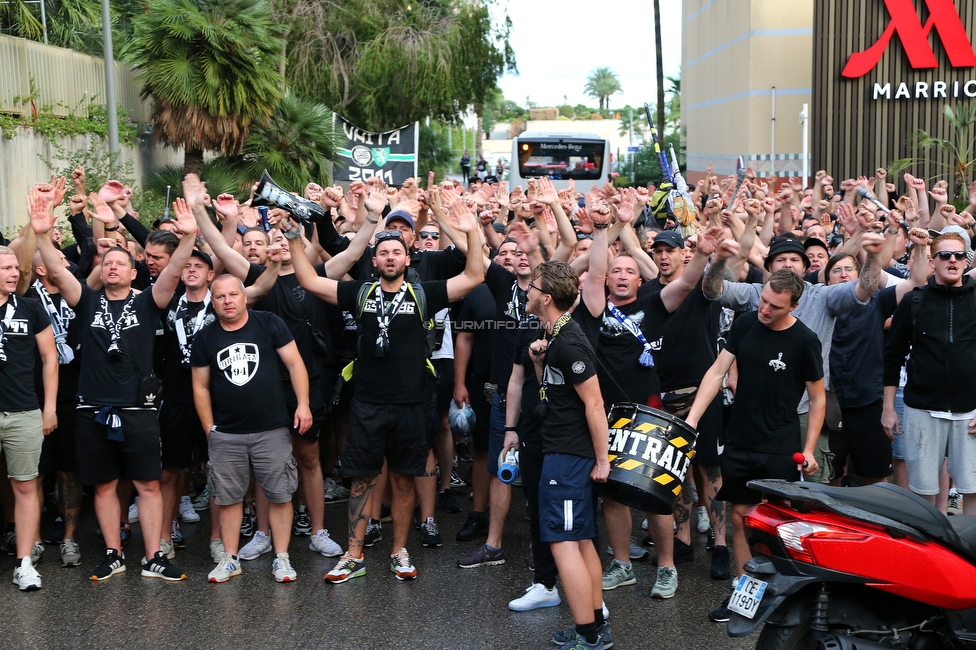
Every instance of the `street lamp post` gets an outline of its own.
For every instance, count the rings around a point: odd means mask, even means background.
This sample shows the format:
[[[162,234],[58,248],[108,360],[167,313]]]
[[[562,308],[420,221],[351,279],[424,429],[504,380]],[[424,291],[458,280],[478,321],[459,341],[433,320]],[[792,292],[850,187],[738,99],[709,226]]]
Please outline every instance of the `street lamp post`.
[[[109,0],[101,0],[103,35],[103,42],[104,46],[103,53],[105,70],[106,92],[106,107],[108,126],[109,149],[112,154],[119,154],[118,122],[114,66],[114,58],[109,4]],[[116,164],[117,160],[113,159],[112,164]]]

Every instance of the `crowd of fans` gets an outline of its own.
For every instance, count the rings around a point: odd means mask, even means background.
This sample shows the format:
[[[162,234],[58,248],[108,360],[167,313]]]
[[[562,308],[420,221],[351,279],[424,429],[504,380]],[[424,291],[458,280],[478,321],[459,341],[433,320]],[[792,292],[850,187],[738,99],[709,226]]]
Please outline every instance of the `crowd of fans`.
[[[976,396],[955,380],[976,362],[976,282],[971,274],[976,186],[964,211],[951,205],[946,186],[905,175],[903,195],[880,168],[873,177],[835,181],[821,170],[812,181],[707,176],[689,194],[693,218],[677,218],[651,188],[596,187],[584,194],[542,178],[511,189],[505,184],[412,178],[396,189],[375,178],[347,188],[307,185],[302,198],[319,205],[327,217],[310,222],[255,197],[213,196],[192,173],[168,215],[146,229],[131,204],[132,191],[116,181],[89,189],[82,170],[33,186],[27,198],[31,222],[0,250],[0,447],[9,481],[0,492],[6,523],[2,549],[17,558],[14,580],[21,590],[39,589],[43,541],[58,542],[64,567],[82,564],[77,532],[84,486],[90,486],[104,550],[87,575],[100,582],[125,571],[132,523],[143,528],[143,577],[185,580],[174,559],[185,543],[179,526],[210,510],[211,583],[241,575],[241,563],[270,553],[277,582],[297,580],[289,555],[293,536],[309,536],[309,550],[338,560],[323,579],[336,585],[366,574],[366,549],[392,537],[388,567],[399,581],[418,577],[407,548],[413,524],[424,548],[443,545],[435,511],[459,512],[457,458],[471,455],[471,507],[457,541],[485,540],[456,560],[465,569],[505,563],[504,529],[514,490],[497,476],[500,456],[517,449],[531,532],[532,585],[508,606],[516,612],[560,604],[559,578],[576,626],[552,635],[565,648],[604,648],[613,643],[602,593],[637,583],[632,561],[657,551],[654,597],[671,599],[678,589],[678,565],[709,552],[711,577],[734,582],[749,557],[741,517],[762,497],[746,484],[755,478],[800,478],[793,452],[803,451],[805,479],[844,486],[891,480],[947,511],[976,513]],[[698,431],[694,457],[673,515],[646,514],[647,538],[637,541],[631,507],[606,498],[601,502],[611,561],[602,567],[596,542],[599,513],[593,485],[609,478],[607,411],[624,403],[652,406],[685,420]],[[344,550],[324,526],[325,502],[348,499],[348,539]],[[40,532],[46,485],[56,484],[57,530]],[[68,191],[67,211],[72,243],[55,223]],[[713,621],[729,620],[727,601],[709,614]],[[190,480],[206,466],[205,488]]]

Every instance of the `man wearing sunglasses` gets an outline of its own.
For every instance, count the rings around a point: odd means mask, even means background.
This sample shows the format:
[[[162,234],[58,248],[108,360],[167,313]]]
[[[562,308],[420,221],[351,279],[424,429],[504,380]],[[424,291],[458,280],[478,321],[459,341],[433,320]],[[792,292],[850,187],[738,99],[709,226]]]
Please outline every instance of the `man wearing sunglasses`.
[[[903,433],[909,488],[934,506],[939,490],[939,477],[944,458],[948,460],[948,470],[963,498],[963,514],[976,515],[976,394],[955,378],[968,376],[976,361],[976,280],[971,272],[966,274],[968,243],[956,232],[946,232],[932,240],[929,267],[933,273],[926,286],[915,290],[895,309],[884,357],[883,375],[884,393],[882,423],[890,438],[895,431]],[[907,383],[904,390],[904,418],[900,426],[893,407],[901,368],[910,350],[911,355],[907,364]]]
[[[421,251],[430,251],[440,249],[440,230],[436,224],[427,224],[422,228],[418,234],[418,238],[414,243],[414,248]]]

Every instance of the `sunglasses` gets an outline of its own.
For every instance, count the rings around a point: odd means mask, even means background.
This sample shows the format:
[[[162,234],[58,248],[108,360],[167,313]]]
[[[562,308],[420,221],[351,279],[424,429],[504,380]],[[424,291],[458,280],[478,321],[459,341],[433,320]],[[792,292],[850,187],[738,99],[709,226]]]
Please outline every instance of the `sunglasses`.
[[[421,231],[418,235],[420,239],[428,239],[439,240],[440,234],[439,232],[425,231]]]
[[[382,231],[375,234],[375,240],[378,242],[390,239],[397,239],[403,242],[403,237],[401,231],[397,230],[391,230],[389,231]]]
[[[939,251],[936,255],[940,260],[944,261],[948,261],[951,259],[955,259],[955,261],[962,261],[967,259],[966,253],[963,251]]]

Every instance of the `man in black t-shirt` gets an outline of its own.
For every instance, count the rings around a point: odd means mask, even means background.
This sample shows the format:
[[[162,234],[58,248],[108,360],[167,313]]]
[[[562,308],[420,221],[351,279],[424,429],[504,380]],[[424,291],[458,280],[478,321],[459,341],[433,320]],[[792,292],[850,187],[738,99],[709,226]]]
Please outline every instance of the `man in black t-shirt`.
[[[598,375],[607,410],[615,403],[634,403],[660,408],[660,385],[651,343],[661,338],[665,322],[695,287],[715,246],[715,238],[721,234],[719,228],[700,235],[700,243],[689,266],[680,277],[659,292],[639,297],[641,278],[637,261],[628,255],[616,256],[607,268],[607,252],[610,244],[608,235],[610,216],[593,210],[591,216],[595,228],[589,268],[582,293],[585,308],[573,312],[593,341],[600,364]],[[630,561],[630,536],[632,525],[629,507],[604,497],[604,514],[614,558],[604,574],[603,587],[609,590],[622,586],[635,584],[636,580]],[[673,538],[674,516],[649,514],[648,526],[658,554],[658,569],[656,583],[651,593],[653,597],[672,598],[677,590],[677,572],[674,566]],[[619,219],[612,229],[613,239],[633,220],[633,204],[626,199],[620,206]]]
[[[576,626],[572,637],[565,639],[567,648],[602,648],[601,636],[609,635],[609,624],[603,619],[601,565],[593,539],[597,536],[596,497],[591,482],[606,482],[610,469],[608,459],[608,428],[593,350],[579,326],[568,314],[578,295],[579,278],[576,271],[564,262],[550,261],[537,266],[528,287],[527,309],[538,317],[545,327],[546,335],[529,346],[546,411],[541,425],[544,458],[539,490],[541,541],[550,545]]]
[[[151,289],[136,295],[131,286],[137,271],[127,249],[113,248],[103,256],[100,275],[104,289],[97,292],[83,285],[64,269],[50,236],[54,220],[50,211],[33,210],[31,220],[44,264],[63,297],[87,326],[82,328],[82,351],[76,445],[79,480],[95,485],[95,506],[107,550],[104,560],[89,574],[93,580],[104,580],[125,570],[119,531],[120,507],[115,488],[120,478],[131,478],[139,494],[139,509],[147,560],[142,566],[142,576],[182,581],[186,576],[160,552],[163,512],[159,480],[161,473],[159,431],[154,402],[158,395],[158,382],[152,374],[153,341],[160,315],[171,299],[193,247],[196,225],[191,218],[179,217],[178,225],[185,235]],[[94,193],[89,197],[96,211],[112,210]],[[187,180],[197,180],[191,173]]]
[[[20,274],[16,254],[9,248],[0,245],[0,449],[6,457],[6,466],[14,496],[14,515],[16,522],[16,551],[17,563],[12,581],[24,592],[41,588],[41,578],[34,567],[35,555],[34,546],[41,543],[34,537],[40,521],[40,512],[36,482],[43,438],[57,426],[56,403],[58,384],[57,353],[51,326],[39,302],[15,295]],[[39,409],[38,399],[34,390],[35,374],[35,356],[40,353],[44,386],[43,410]],[[46,201],[40,200],[46,213]]]
[[[297,578],[288,554],[292,521],[291,500],[298,483],[297,466],[291,452],[289,426],[304,434],[314,421],[309,406],[309,385],[304,363],[292,336],[280,318],[268,312],[247,312],[244,284],[233,275],[223,275],[214,282],[212,289],[213,304],[220,321],[205,328],[196,335],[191,354],[193,398],[202,428],[207,433],[211,467],[210,483],[219,513],[225,551],[217,566],[208,576],[210,582],[219,583],[241,573],[238,550],[244,498],[253,468],[256,483],[269,501],[269,517],[274,549],[273,574],[277,582],[291,582]],[[284,389],[278,374],[278,359],[289,375],[297,400],[293,415],[286,409]]]
[[[810,408],[804,449],[804,474],[813,474],[818,469],[814,454],[824,418],[826,403],[820,340],[808,327],[792,315],[804,290],[803,280],[793,270],[781,269],[772,273],[761,292],[758,311],[740,316],[733,324],[726,347],[704,377],[686,421],[694,428],[721,387],[722,381],[732,364],[737,361],[740,377],[720,459],[723,484],[717,498],[731,503],[737,576],[742,576],[744,564],[751,556],[744,533],[743,518],[750,508],[761,501],[761,494],[746,485],[749,480],[775,478],[789,480],[799,479],[797,466],[791,457],[801,446],[800,421],[795,409],[806,389],[809,395]],[[709,615],[715,621],[728,620],[727,600]]]
[[[484,267],[476,216],[460,200],[451,206],[451,216],[466,235],[468,250],[465,274],[443,281],[410,284],[404,278],[410,257],[401,233],[392,231],[377,236],[373,263],[380,276],[379,282],[339,282],[316,275],[310,265],[295,268],[301,287],[357,316],[361,345],[354,369],[355,391],[351,407],[348,442],[342,458],[343,473],[353,477],[349,502],[349,549],[325,579],[336,584],[365,574],[366,569],[362,552],[370,502],[377,475],[382,471],[384,457],[388,462],[393,494],[393,551],[390,568],[400,580],[417,577],[405,546],[414,504],[414,477],[424,474],[426,466],[425,407],[426,342],[430,316],[468,293],[484,279]],[[300,251],[300,240],[285,232],[294,255]]]

